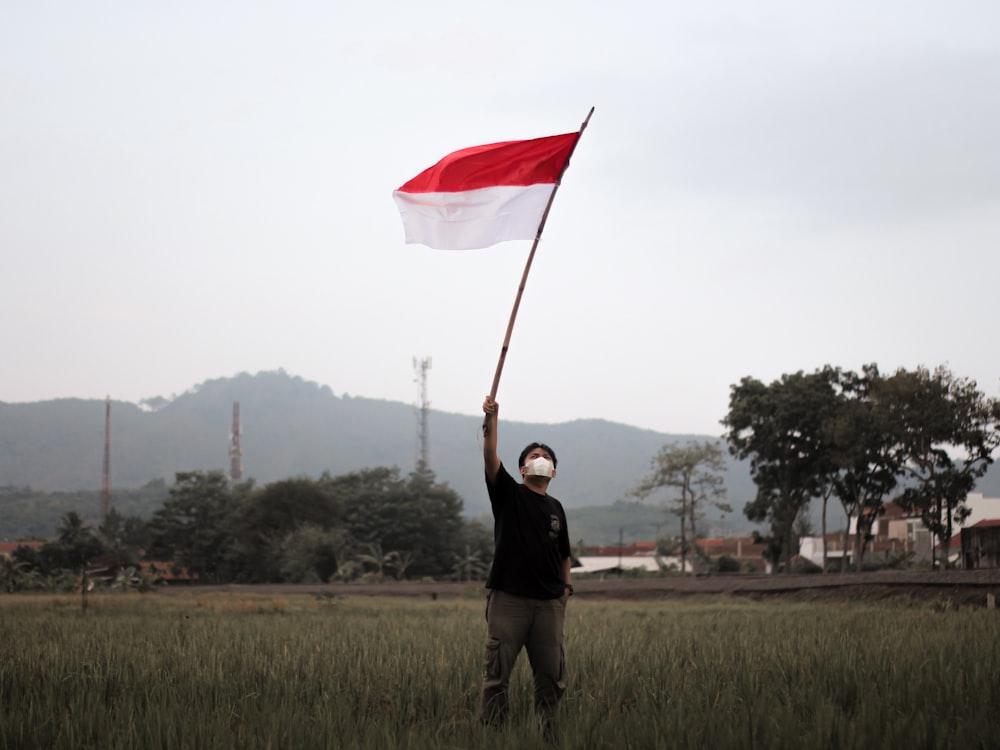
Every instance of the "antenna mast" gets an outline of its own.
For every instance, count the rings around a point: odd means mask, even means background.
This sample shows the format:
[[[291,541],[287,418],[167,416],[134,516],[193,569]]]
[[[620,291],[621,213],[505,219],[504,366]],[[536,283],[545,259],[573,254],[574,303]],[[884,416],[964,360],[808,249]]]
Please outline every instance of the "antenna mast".
[[[109,394],[106,399],[106,413],[104,443],[103,476],[102,477],[102,522],[106,524],[110,511],[110,438],[111,416],[111,402]]]
[[[234,401],[233,405],[232,428],[231,426],[230,437],[231,443],[229,451],[230,457],[230,481],[235,483],[241,481],[242,477],[242,450],[240,439],[242,432],[240,421],[240,410],[238,401]]]
[[[427,397],[427,372],[431,366],[431,357],[426,357],[419,360],[413,357],[413,365],[418,377],[414,381],[418,383],[419,402],[418,407],[418,471],[429,470],[428,452],[429,448],[428,437],[428,418],[430,407],[430,403]]]

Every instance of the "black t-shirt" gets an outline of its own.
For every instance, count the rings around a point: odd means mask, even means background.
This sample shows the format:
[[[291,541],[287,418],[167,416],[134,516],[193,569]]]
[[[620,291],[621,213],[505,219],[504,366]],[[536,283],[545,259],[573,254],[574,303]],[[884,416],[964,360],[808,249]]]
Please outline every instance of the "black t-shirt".
[[[563,573],[563,561],[571,555],[565,512],[560,502],[551,496],[538,494],[512,478],[501,464],[494,484],[487,483],[495,523],[494,530],[495,551],[493,563],[486,584],[487,588],[502,590],[508,593],[535,598],[551,599],[563,596],[565,588]]]

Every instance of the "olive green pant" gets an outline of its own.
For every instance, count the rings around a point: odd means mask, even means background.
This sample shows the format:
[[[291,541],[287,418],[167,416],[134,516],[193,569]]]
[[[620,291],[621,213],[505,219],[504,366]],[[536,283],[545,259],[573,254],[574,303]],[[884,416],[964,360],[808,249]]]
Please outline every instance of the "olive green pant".
[[[547,600],[519,596],[493,589],[487,601],[486,617],[488,625],[485,650],[480,719],[483,723],[496,724],[503,722],[507,718],[509,682],[516,660],[522,648],[526,650],[533,675],[535,710],[548,722],[554,721],[560,699],[565,690],[565,656],[563,640],[566,601],[565,597]]]

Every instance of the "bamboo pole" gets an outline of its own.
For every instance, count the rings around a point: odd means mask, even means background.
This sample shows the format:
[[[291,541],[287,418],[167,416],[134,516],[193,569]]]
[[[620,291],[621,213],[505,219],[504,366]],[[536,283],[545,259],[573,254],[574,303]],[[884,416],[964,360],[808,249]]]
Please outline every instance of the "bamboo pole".
[[[533,259],[545,225],[548,215],[566,169],[579,142],[579,137],[569,154],[555,183],[544,211],[523,271],[509,320],[495,372],[489,397],[494,400],[498,390],[499,382],[511,339],[514,324]],[[592,107],[582,124],[579,131],[581,138],[594,111]],[[484,436],[486,433],[486,424],[484,420]]]

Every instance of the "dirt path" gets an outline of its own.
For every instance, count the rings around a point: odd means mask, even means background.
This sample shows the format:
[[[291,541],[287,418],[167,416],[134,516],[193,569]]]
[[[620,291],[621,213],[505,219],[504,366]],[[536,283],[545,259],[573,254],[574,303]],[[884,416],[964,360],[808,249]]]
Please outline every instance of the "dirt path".
[[[638,579],[609,577],[604,580],[581,580],[574,582],[576,594],[580,598],[644,599],[726,594],[753,598],[790,597],[802,599],[841,598],[873,600],[897,597],[935,600],[947,605],[962,606],[986,606],[990,597],[1000,596],[1000,569],[966,571],[888,571],[864,573],[794,575],[722,575],[684,578],[676,577]],[[169,587],[170,592],[193,591],[205,593],[219,592],[329,596],[409,596],[435,598],[483,596],[482,583],[422,582],[387,582],[382,584],[282,584]]]

